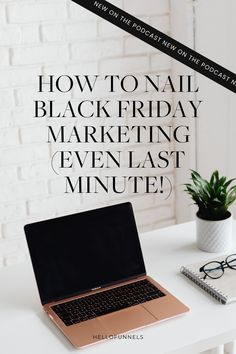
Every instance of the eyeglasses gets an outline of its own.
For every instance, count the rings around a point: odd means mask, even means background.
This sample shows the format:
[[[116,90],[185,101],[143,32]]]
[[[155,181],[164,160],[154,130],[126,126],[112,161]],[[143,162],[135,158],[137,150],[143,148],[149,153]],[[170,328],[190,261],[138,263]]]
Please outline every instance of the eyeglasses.
[[[236,254],[231,254],[233,255],[229,255],[225,260],[220,262],[218,261],[212,261],[207,263],[199,269],[199,272],[204,272],[205,275],[204,275],[203,279],[205,280],[207,276],[213,279],[217,279],[223,276],[225,267],[226,268],[229,268],[233,270],[236,270]]]

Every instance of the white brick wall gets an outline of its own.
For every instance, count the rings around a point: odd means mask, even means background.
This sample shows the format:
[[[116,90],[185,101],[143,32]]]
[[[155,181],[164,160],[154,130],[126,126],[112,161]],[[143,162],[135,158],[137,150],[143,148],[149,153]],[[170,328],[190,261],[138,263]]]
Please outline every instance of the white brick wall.
[[[23,229],[24,224],[38,220],[127,200],[133,203],[140,232],[175,223],[174,196],[165,202],[160,200],[153,194],[132,195],[128,193],[124,195],[63,195],[62,179],[55,176],[50,169],[50,149],[46,142],[45,121],[33,119],[32,99],[35,98],[37,74],[97,74],[102,75],[110,73],[135,74],[154,73],[160,70],[168,72],[171,68],[170,59],[150,47],[85,10],[68,0],[52,0],[48,2],[44,0],[1,0],[0,7],[0,266],[5,266],[23,261],[28,255]],[[112,2],[164,31],[169,32],[169,0],[149,0],[145,1],[129,0],[112,1]],[[169,176],[173,179],[173,171],[168,169]],[[91,171],[104,176],[104,171]],[[147,149],[147,147],[134,146],[131,148]],[[144,171],[148,174],[154,174],[155,171]],[[63,96],[58,99],[63,101],[67,96]],[[132,97],[140,97],[140,92]]]

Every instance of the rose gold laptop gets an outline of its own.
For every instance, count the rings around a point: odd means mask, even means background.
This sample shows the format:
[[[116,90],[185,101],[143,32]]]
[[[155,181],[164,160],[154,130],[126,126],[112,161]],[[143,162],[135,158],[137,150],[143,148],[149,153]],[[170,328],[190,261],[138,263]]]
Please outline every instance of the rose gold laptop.
[[[40,296],[44,310],[52,320],[75,347],[83,347],[108,337],[152,324],[187,312],[189,309],[153,279],[147,276],[132,208],[130,202],[116,205],[26,225],[25,232]]]

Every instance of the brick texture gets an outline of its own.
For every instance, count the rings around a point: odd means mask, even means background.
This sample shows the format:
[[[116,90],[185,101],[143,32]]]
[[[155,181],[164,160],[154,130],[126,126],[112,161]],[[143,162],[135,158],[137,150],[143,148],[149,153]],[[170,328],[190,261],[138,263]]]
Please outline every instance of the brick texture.
[[[54,0],[50,1],[40,0],[3,0],[0,5],[0,167],[0,267],[22,262],[28,257],[28,253],[22,226],[30,222],[128,200],[132,201],[136,214],[139,231],[144,231],[173,224],[175,220],[174,197],[162,202],[153,194],[142,194],[134,195],[129,192],[119,195],[65,195],[62,189],[62,180],[51,171],[49,158],[52,150],[46,143],[45,120],[34,120],[32,101],[37,95],[37,75],[42,74],[48,75],[103,74],[135,74],[139,76],[155,72],[170,72],[171,64],[170,60],[150,47],[68,0]],[[163,31],[169,33],[169,0],[149,0],[145,1],[129,0],[113,0],[114,4],[123,8]],[[58,97],[58,108],[71,95]],[[106,175],[106,171],[91,171],[87,170],[83,173],[90,174],[97,173],[101,176]],[[149,145],[141,147],[134,144],[132,148],[138,151],[147,150]],[[128,96],[140,100],[142,93],[138,92]],[[174,182],[174,174],[171,168],[167,171],[169,176]],[[100,82],[97,95],[104,91]],[[72,99],[76,99],[78,92],[72,91]],[[157,172],[146,170],[146,174],[154,174]],[[110,151],[111,145],[102,147]],[[42,94],[42,100],[49,96]],[[163,145],[167,149],[171,147]]]

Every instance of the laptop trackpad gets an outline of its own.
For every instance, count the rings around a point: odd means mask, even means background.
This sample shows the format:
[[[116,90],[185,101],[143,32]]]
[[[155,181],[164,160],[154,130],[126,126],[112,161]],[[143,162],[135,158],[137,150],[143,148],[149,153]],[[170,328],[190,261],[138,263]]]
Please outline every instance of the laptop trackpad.
[[[143,306],[154,315],[157,319],[162,320],[176,316],[186,312],[189,310],[185,305],[171,295],[166,295],[168,296],[163,297],[144,303]]]
[[[100,322],[101,320],[102,325],[106,327],[110,332],[112,334],[118,334],[153,323],[157,321],[157,319],[149,313],[146,309],[139,305],[131,308],[126,309],[103,316],[98,318]]]

